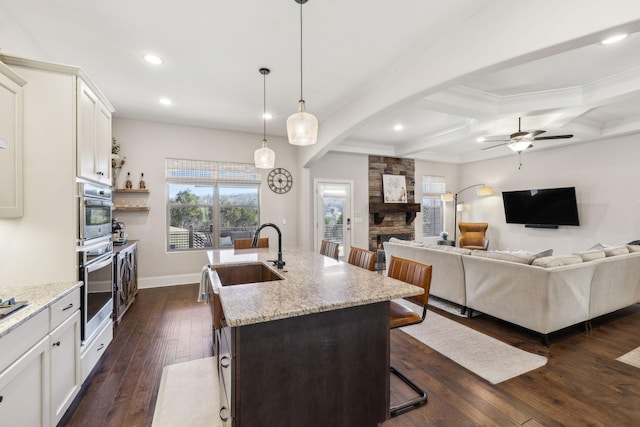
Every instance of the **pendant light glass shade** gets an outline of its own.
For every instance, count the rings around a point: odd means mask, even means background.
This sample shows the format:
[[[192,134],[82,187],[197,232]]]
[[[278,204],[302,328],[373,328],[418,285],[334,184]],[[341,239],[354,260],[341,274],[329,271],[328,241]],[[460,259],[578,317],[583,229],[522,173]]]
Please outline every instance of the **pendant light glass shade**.
[[[270,169],[274,167],[275,161],[275,152],[271,149],[266,146],[266,141],[265,139],[261,148],[257,149],[254,154],[255,167],[265,169]]]
[[[302,22],[302,6],[309,0],[295,0],[296,3],[300,4],[300,91],[299,110],[287,118],[287,130],[289,143],[293,145],[305,146],[315,144],[317,140],[318,126],[318,121],[315,116],[305,111],[305,102],[303,96],[303,67],[302,31],[303,27]]]
[[[273,168],[275,163],[275,152],[266,146],[267,141],[266,136],[266,75],[270,73],[269,68],[260,68],[259,72],[263,75],[263,134],[262,147],[258,149],[254,152],[254,160],[256,168],[267,169]]]
[[[315,144],[317,140],[318,124],[317,118],[313,115],[305,111],[305,101],[299,101],[299,111],[289,116],[287,120],[287,125],[288,139],[291,144],[302,146]]]

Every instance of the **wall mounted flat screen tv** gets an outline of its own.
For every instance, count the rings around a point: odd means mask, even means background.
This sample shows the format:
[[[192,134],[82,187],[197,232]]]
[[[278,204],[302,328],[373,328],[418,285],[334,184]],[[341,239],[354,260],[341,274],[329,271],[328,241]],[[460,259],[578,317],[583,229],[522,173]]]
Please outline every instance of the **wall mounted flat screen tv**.
[[[579,226],[575,187],[566,187],[564,188],[538,189],[502,192],[506,221],[508,223],[523,224],[533,227],[553,228],[559,225],[566,225]]]

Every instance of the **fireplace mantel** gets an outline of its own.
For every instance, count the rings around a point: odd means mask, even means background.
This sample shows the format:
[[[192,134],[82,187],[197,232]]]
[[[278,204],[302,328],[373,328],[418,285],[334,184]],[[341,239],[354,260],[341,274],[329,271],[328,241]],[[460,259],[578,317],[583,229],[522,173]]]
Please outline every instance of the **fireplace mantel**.
[[[420,203],[369,203],[369,212],[374,214],[374,224],[381,224],[387,213],[406,213],[406,224],[409,225],[414,221],[417,212],[420,212],[421,208]]]

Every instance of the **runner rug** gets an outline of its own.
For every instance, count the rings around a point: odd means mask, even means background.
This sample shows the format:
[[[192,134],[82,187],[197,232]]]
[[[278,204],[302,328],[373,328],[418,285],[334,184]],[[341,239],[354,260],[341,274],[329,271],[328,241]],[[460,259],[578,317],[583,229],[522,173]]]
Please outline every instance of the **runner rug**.
[[[428,310],[426,318],[422,323],[399,328],[446,357],[491,383],[496,384],[538,368],[545,365],[547,361],[546,357],[527,352],[502,342]],[[418,306],[405,300],[394,300],[417,311],[422,311]]]
[[[623,355],[616,359],[617,360],[624,363],[628,364],[637,368],[640,368],[640,347],[637,348]]]
[[[217,361],[215,356],[202,359],[170,365],[164,367],[155,408],[152,427],[223,427],[218,415],[219,407]]]

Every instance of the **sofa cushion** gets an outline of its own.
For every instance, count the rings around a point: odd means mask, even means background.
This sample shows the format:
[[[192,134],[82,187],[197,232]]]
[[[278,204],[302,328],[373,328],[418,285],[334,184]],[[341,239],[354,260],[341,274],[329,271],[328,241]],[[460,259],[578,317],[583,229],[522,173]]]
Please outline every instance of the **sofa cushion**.
[[[409,244],[410,241],[399,239],[395,237],[391,237],[389,240],[389,242],[393,243],[402,244]]]
[[[629,253],[629,250],[626,245],[622,245],[624,246],[607,247],[606,246],[604,250],[606,257],[615,256]]]
[[[560,255],[554,256],[542,257],[535,259],[532,264],[534,266],[545,267],[545,268],[562,266],[575,264],[582,263],[582,258],[577,255]]]
[[[511,254],[517,256],[525,258],[533,257],[534,259],[546,256],[553,256],[553,249],[548,249],[543,251],[536,253],[530,251],[522,250],[514,250],[516,251],[508,250],[496,250],[495,252]]]
[[[472,252],[472,250],[463,248],[449,246],[447,245],[429,245],[428,248],[431,249],[450,252],[466,255],[470,255]]]
[[[629,253],[640,252],[640,244],[638,245],[632,245],[630,244],[626,246],[629,251]]]
[[[472,257],[473,256],[481,257],[500,260],[525,264],[531,264],[535,257],[532,255],[515,255],[511,253],[500,252],[494,251],[487,251],[475,250],[471,252]]]
[[[598,259],[605,258],[605,254],[604,250],[589,250],[585,251],[575,252],[574,255],[576,255],[580,256],[583,262],[586,262]]]

